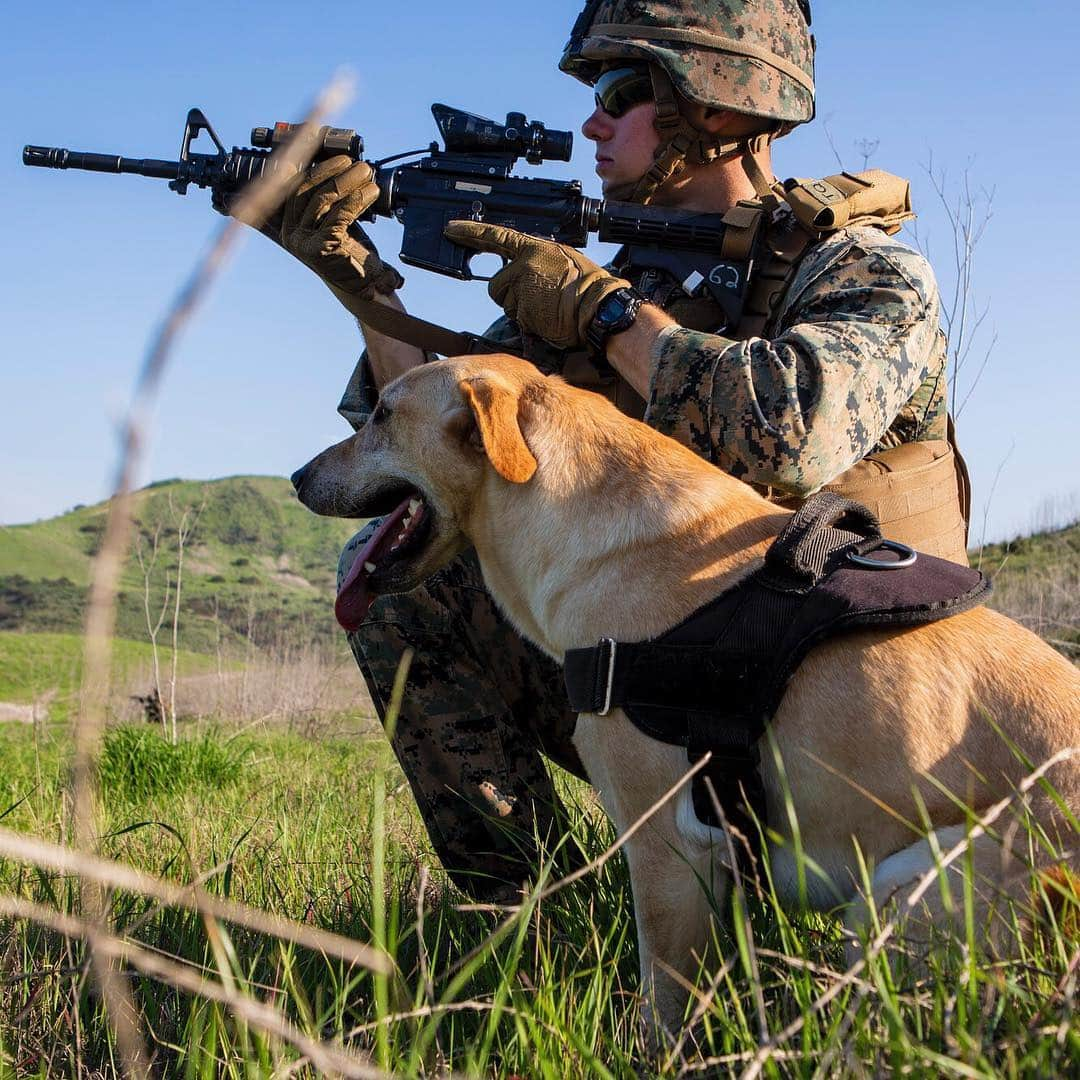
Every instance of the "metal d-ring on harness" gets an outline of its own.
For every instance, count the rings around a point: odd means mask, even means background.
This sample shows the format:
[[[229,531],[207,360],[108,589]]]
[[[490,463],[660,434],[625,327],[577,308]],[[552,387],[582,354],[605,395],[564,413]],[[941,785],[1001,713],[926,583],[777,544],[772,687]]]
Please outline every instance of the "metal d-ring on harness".
[[[914,564],[918,556],[917,552],[908,546],[892,540],[882,539],[877,550],[891,551],[900,555],[901,559],[894,561],[883,561],[848,552],[847,557],[848,561],[863,568],[875,570],[895,570],[905,568]]]
[[[717,825],[711,797],[702,780],[708,777],[728,819],[754,843],[765,820],[764,792],[758,768],[759,743],[798,665],[813,646],[834,635],[862,628],[911,626],[952,615],[985,601],[991,583],[975,570],[928,555],[882,537],[875,516],[863,506],[828,491],[811,497],[793,516],[767,552],[763,567],[656,639],[624,643],[605,636],[593,647],[567,651],[564,676],[572,709],[605,717],[617,707],[647,736],[686,748],[691,764],[711,752],[710,764],[694,779],[694,805],[700,819]]]

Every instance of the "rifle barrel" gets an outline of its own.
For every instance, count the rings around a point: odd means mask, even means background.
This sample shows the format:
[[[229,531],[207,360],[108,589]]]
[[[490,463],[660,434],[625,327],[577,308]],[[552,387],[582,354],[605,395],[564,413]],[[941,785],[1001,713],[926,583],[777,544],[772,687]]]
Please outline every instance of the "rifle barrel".
[[[71,151],[64,148],[26,145],[23,151],[24,165],[60,169],[76,169],[116,174],[127,173],[166,179],[178,179],[180,162],[154,159],[134,159],[112,155]]]

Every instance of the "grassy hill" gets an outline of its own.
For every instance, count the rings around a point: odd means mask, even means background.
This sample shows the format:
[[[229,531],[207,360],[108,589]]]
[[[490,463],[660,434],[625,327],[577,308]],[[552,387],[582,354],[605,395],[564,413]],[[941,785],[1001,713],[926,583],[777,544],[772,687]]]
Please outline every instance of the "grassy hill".
[[[206,653],[250,639],[260,646],[285,641],[327,642],[338,638],[332,611],[336,565],[342,544],[358,528],[355,522],[318,517],[297,503],[287,479],[247,476],[204,482],[173,480],[149,485],[134,497],[138,544],[149,564],[156,533],[159,553],[150,573],[150,608],[155,622],[170,589],[161,642],[169,638],[177,563],[177,525],[187,510],[196,522],[185,545],[179,643],[183,650]],[[78,633],[82,626],[91,560],[101,544],[108,505],[104,502],[32,524],[0,528],[0,631]],[[118,605],[118,637],[139,641],[147,640],[144,573],[133,550],[124,568]]]
[[[55,696],[60,708],[78,691],[82,677],[85,643],[81,634],[0,632],[0,701],[29,702],[42,695]],[[135,671],[148,668],[152,661],[151,645],[136,641],[117,641],[112,651],[112,679],[123,682]],[[214,664],[213,657],[180,651],[178,655],[178,673],[183,676],[212,671]],[[166,671],[171,663],[171,649],[165,648],[160,651],[160,661]]]
[[[240,645],[291,647],[342,643],[332,612],[337,554],[358,523],[316,516],[297,503],[287,479],[246,476],[203,482],[173,480],[156,483],[137,493],[135,507],[139,544],[147,561],[157,533],[159,552],[151,577],[150,606],[155,621],[162,608],[166,584],[176,579],[176,526],[186,510],[198,516],[185,548],[179,647],[191,653],[235,652]],[[82,628],[91,560],[100,545],[108,504],[100,503],[29,525],[0,527],[0,632],[78,634]],[[972,551],[972,560],[995,579],[994,605],[1055,643],[1067,656],[1080,657],[1080,523]],[[123,573],[118,608],[118,637],[141,643],[148,640],[144,600],[144,573],[133,550]],[[172,591],[159,643],[170,642]]]
[[[1080,521],[1065,527],[1018,538],[1007,542],[984,546],[980,551],[972,552],[972,563],[991,576],[995,588],[990,604],[1035,631],[1072,659],[1080,661]]]

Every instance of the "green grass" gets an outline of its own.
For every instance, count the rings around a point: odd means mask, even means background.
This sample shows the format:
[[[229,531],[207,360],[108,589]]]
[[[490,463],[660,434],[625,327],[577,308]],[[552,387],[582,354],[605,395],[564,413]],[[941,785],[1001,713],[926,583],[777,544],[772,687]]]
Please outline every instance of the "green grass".
[[[1034,631],[1075,662],[1080,662],[1080,522],[1065,527],[983,547],[972,562],[992,578],[995,587],[989,603]]]
[[[226,573],[233,558],[247,554],[255,565],[263,555],[276,559],[284,555],[299,566],[311,567],[322,578],[332,577],[341,543],[356,529],[345,521],[315,516],[298,503],[286,478],[244,476],[205,481],[170,480],[153,484],[135,493],[133,511],[139,530],[150,535],[160,523],[166,540],[176,511],[202,507],[192,544],[205,545],[210,562],[222,561],[218,569]],[[31,579],[66,577],[83,585],[89,582],[89,557],[97,548],[109,503],[79,507],[57,517],[34,523],[0,528],[0,577],[19,573]],[[136,580],[135,567],[130,567],[131,581]]]
[[[1039,570],[1055,564],[1075,565],[1080,562],[1080,521],[1066,526],[1025,536],[1019,536],[1009,541],[986,545],[972,552],[973,562],[986,572],[992,575],[1007,565],[1010,572],[1021,573],[1033,570]]]
[[[82,674],[84,642],[78,635],[46,633],[26,634],[0,631],[0,700],[24,703],[50,691],[56,690],[59,708],[79,689]],[[130,673],[149,666],[152,660],[151,645],[133,641],[116,640],[112,652],[112,674],[114,679],[122,680]],[[183,675],[213,670],[214,662],[211,658],[181,651],[178,657],[178,671]],[[171,649],[159,648],[160,660],[164,671],[171,663]]]
[[[88,586],[91,560],[83,546],[78,543],[78,534],[59,524],[54,521],[25,526],[7,526],[0,529],[0,576],[19,574],[33,580],[65,577],[81,586]]]
[[[241,736],[222,738],[213,731],[207,731],[174,744],[164,738],[156,729],[124,726],[108,730],[104,738],[98,765],[98,783],[114,800],[135,803],[166,793],[190,787],[207,787],[219,790],[236,784],[242,776],[253,749],[251,740]]]
[[[270,998],[309,1036],[345,1041],[403,1076],[433,1075],[442,1063],[463,1075],[571,1078],[741,1074],[759,1050],[763,1028],[773,1037],[797,1020],[801,1025],[762,1069],[765,1076],[893,1075],[974,1077],[1075,1075],[1080,1039],[1074,1012],[1076,973],[1065,975],[1078,941],[1051,928],[1013,964],[956,955],[922,977],[898,975],[882,960],[848,984],[836,985],[844,966],[837,925],[825,916],[790,914],[768,893],[747,897],[716,943],[729,965],[708,964],[718,981],[694,1037],[670,1063],[648,1063],[638,1034],[637,959],[627,872],[617,857],[582,881],[503,924],[491,912],[463,911],[429,851],[408,790],[380,732],[360,724],[347,736],[317,742],[269,730],[250,730],[231,742],[223,731],[194,730],[175,759],[144,728],[109,735],[132,755],[118,771],[104,771],[104,851],[109,856],[182,881],[209,872],[209,890],[365,941],[381,940],[397,962],[394,976],[381,980],[300,948],[222,925],[217,940],[199,918],[120,893],[112,898],[112,919],[139,941],[193,964],[259,998]],[[0,926],[0,1060],[20,1075],[116,1076],[115,1051],[96,996],[84,973],[85,947],[23,923]],[[134,974],[130,981],[161,1076],[268,1077],[297,1056],[218,1006]],[[62,789],[70,746],[57,728],[40,732],[0,726],[2,824],[52,840],[62,837]],[[71,880],[0,862],[0,889],[78,911]],[[611,830],[584,786],[566,783],[575,837],[594,856],[610,842]],[[197,763],[215,741],[228,762],[220,773]],[[129,782],[134,755],[157,778],[147,786]],[[418,919],[421,867],[428,876]]]

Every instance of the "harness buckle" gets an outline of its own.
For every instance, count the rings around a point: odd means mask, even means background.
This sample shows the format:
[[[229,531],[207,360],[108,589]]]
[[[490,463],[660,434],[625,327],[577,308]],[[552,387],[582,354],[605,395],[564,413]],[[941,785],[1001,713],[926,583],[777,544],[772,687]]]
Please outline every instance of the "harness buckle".
[[[606,646],[607,650],[605,692],[602,706],[595,715],[604,716],[610,712],[612,699],[617,643],[613,638],[604,637],[600,639],[600,647]]]

